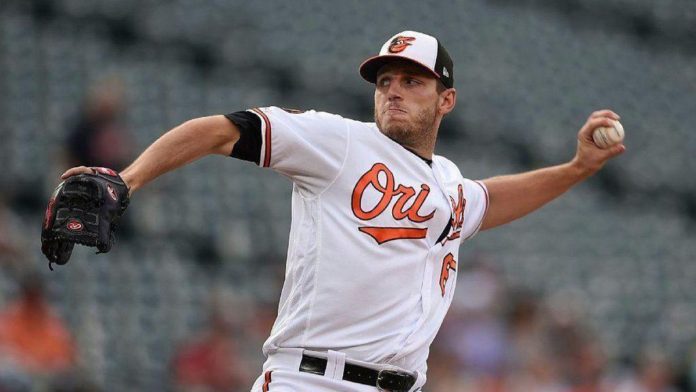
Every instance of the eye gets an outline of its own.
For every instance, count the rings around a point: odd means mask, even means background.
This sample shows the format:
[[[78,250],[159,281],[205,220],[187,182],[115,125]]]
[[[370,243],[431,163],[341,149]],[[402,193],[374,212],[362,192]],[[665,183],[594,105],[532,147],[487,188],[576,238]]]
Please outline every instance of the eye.
[[[377,86],[380,87],[385,87],[389,85],[390,81],[391,80],[387,77],[383,77],[377,80]]]
[[[415,78],[410,77],[406,79],[406,84],[410,86],[413,86],[421,84],[421,81]]]

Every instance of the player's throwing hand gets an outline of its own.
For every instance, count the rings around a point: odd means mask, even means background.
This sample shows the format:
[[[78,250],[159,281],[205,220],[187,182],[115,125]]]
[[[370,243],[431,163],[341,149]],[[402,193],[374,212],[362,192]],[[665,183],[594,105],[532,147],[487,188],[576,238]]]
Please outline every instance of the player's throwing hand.
[[[622,141],[609,148],[603,149],[596,145],[593,139],[593,132],[600,127],[614,127],[616,122],[621,118],[618,114],[608,109],[604,109],[592,113],[587,120],[578,133],[578,141],[576,154],[573,160],[574,163],[585,171],[587,175],[592,175],[603,167],[609,159],[613,158],[623,153],[627,149]]]

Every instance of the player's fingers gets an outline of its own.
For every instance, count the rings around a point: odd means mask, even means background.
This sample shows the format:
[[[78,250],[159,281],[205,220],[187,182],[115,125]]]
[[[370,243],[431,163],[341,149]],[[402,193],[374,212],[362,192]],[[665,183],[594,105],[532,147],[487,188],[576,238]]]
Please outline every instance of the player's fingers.
[[[612,158],[617,156],[625,152],[626,150],[626,146],[622,143],[616,145],[609,148],[608,152],[609,154],[609,158]]]
[[[69,169],[61,175],[61,179],[66,179],[72,176],[74,176],[80,174],[85,174],[92,173],[92,169],[84,166],[80,166],[78,167],[74,167],[70,169]]]
[[[592,113],[589,118],[590,119],[598,117],[609,117],[615,120],[619,120],[620,116],[616,113],[611,110],[607,109],[602,109],[604,110],[599,110]]]
[[[607,117],[596,117],[588,120],[584,126],[581,129],[579,133],[579,137],[588,140],[592,140],[592,134],[596,128],[601,127],[614,127],[614,119]]]

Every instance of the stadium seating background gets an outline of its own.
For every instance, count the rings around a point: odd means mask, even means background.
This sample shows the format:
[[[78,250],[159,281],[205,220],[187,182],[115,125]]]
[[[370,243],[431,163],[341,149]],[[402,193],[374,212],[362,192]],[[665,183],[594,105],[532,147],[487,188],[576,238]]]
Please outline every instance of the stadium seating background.
[[[3,1],[0,11],[0,187],[20,220],[18,231],[28,239],[29,263],[44,271],[37,233],[42,206],[63,167],[57,166],[68,123],[78,109],[90,84],[113,74],[124,80],[128,99],[128,124],[141,150],[163,132],[190,118],[270,105],[323,110],[370,121],[373,90],[357,76],[357,66],[395,32],[409,28],[438,35],[454,58],[459,107],[444,123],[437,152],[454,160],[468,178],[481,178],[559,163],[573,155],[576,131],[592,110],[608,106],[620,113],[627,133],[628,154],[610,163],[604,172],[528,218],[479,236],[462,247],[461,260],[482,255],[501,268],[510,284],[536,288],[544,293],[569,292],[581,298],[613,359],[630,357],[646,344],[660,344],[678,361],[696,341],[695,239],[696,193],[696,3],[684,0],[659,1],[577,0],[561,7],[550,1],[464,1],[456,2],[301,1],[289,2],[64,0],[60,1]],[[79,248],[69,266],[46,275],[52,299],[77,336],[84,365],[98,384],[113,390],[165,390],[168,361],[175,343],[203,324],[205,304],[211,289],[225,289],[247,302],[273,304],[279,294],[289,221],[290,181],[246,163],[216,157],[203,160],[160,179],[134,197],[130,211],[137,237],[121,241],[112,253],[98,256]],[[0,301],[9,299],[16,288],[9,275],[0,273]]]

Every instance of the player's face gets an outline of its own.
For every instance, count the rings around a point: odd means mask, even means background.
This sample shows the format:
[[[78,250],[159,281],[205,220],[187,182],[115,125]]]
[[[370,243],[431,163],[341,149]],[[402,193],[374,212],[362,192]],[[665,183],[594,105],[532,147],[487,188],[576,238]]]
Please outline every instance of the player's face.
[[[419,66],[408,62],[394,62],[384,66],[378,73],[375,92],[375,121],[378,127],[383,133],[399,143],[420,152],[424,143],[429,146],[433,146],[440,120],[445,113],[442,109],[442,95],[448,91],[438,92],[438,80],[431,74]]]

